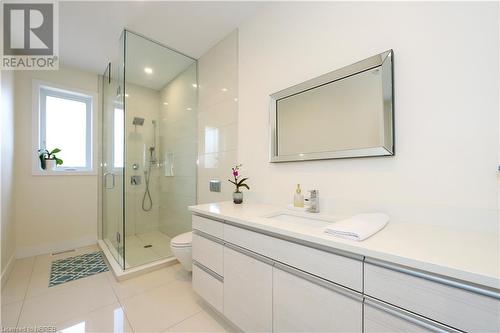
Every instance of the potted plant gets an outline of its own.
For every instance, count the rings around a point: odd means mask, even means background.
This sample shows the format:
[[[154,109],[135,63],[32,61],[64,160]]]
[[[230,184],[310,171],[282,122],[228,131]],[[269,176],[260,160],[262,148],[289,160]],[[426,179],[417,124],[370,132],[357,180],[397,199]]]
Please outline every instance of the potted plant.
[[[44,170],[53,170],[55,169],[57,165],[61,165],[63,164],[63,160],[57,157],[56,154],[62,151],[58,148],[56,148],[51,151],[50,151],[46,149],[40,149],[38,150],[41,168]]]
[[[244,178],[240,179],[240,168],[243,166],[240,164],[232,168],[232,174],[234,178],[234,180],[229,179],[227,180],[236,186],[235,192],[234,190],[233,195],[233,202],[236,204],[241,204],[243,201],[243,194],[240,190],[241,186],[249,190],[249,186],[244,182],[249,178]]]

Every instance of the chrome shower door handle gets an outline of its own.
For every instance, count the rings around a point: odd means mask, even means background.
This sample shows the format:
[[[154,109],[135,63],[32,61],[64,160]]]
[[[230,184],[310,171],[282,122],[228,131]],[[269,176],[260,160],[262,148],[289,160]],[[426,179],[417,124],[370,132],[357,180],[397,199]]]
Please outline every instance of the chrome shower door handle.
[[[103,175],[104,187],[106,189],[114,189],[115,187],[115,177],[114,173],[110,172],[108,172]],[[108,186],[108,176],[111,176],[112,183],[111,181],[111,186]]]

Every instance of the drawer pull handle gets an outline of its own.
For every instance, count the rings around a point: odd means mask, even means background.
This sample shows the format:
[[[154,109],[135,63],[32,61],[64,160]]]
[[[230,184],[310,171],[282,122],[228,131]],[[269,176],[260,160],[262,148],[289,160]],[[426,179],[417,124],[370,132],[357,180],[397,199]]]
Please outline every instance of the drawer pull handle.
[[[274,265],[274,261],[268,258],[258,254],[252,251],[245,249],[233,244],[229,243],[225,243],[225,246],[230,249],[240,253],[248,256],[262,262],[272,266]]]
[[[224,280],[223,277],[216,273],[211,270],[198,262],[193,260],[193,265],[199,268],[205,272],[221,282],[225,281]]]
[[[367,296],[365,296],[364,304],[397,317],[404,320],[437,333],[457,333],[462,332],[455,329],[427,319],[411,313],[402,309],[397,308],[391,305],[387,304],[383,302]]]
[[[216,237],[201,231],[197,230],[193,230],[193,234],[197,235],[204,238],[219,244],[224,245],[225,243],[224,241]]]
[[[341,286],[334,283],[320,278],[300,270],[290,266],[278,262],[274,262],[274,267],[281,270],[300,278],[304,279],[312,283],[351,298],[358,301],[363,302],[363,296],[359,293],[347,288]]]
[[[496,299],[500,300],[500,292],[490,289],[486,289],[486,287],[481,287],[465,283],[460,281],[447,278],[436,275],[429,273],[412,269],[396,264],[390,263],[383,261],[367,257],[364,262],[370,264],[377,266],[423,279],[453,287],[471,292]]]

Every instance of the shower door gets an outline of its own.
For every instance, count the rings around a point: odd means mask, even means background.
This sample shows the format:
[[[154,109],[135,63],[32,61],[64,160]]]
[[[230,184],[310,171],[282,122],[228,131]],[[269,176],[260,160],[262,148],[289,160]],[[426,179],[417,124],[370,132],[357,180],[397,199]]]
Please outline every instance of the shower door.
[[[102,122],[102,238],[119,265],[124,269],[125,265],[124,210],[124,154],[125,150],[124,129],[124,68],[123,56],[118,61],[109,64],[103,76],[103,82],[102,89],[103,93]],[[120,43],[122,49],[124,45],[123,34]]]

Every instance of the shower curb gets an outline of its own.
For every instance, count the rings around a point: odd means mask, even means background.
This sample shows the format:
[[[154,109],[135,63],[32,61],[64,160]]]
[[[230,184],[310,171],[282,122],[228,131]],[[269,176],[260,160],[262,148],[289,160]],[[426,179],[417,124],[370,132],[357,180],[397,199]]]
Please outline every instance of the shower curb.
[[[129,268],[124,270],[116,261],[105,242],[99,238],[98,242],[99,248],[103,251],[105,259],[112,271],[114,276],[117,281],[124,281],[131,278],[144,274],[166,267],[179,263],[175,257],[162,259],[149,263],[135,267]]]

